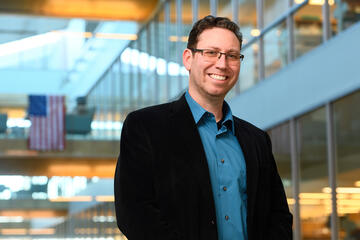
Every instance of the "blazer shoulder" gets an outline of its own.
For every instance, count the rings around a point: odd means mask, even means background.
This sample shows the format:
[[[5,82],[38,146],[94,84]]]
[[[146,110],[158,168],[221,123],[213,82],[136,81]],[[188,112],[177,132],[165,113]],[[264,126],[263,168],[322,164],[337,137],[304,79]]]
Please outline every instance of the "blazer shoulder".
[[[169,122],[169,117],[173,111],[173,101],[168,103],[160,104],[147,107],[130,112],[127,116],[123,124],[123,128],[139,127],[151,132],[156,131],[161,132],[164,127],[168,125],[170,121]]]
[[[237,128],[241,130],[246,131],[250,134],[255,137],[268,138],[268,134],[263,130],[259,128],[251,123],[239,118],[235,116],[233,116],[234,121],[235,125],[235,128]]]
[[[166,115],[171,111],[171,104],[173,103],[169,102],[171,103],[167,103],[156,105],[151,106],[139,109],[131,112],[127,115],[126,119],[135,120],[139,120],[144,119],[142,120],[151,119],[155,120],[160,119]]]
[[[260,132],[264,132],[264,131],[251,123],[239,118],[235,116],[233,116],[234,122],[235,120],[235,125],[237,125],[245,128],[251,131]]]

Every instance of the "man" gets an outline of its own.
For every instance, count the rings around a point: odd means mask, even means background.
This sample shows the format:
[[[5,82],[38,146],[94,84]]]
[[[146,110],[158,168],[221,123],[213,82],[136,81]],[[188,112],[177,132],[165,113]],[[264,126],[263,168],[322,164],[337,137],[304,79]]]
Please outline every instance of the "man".
[[[292,239],[292,216],[289,211],[282,183],[277,171],[276,165],[272,155],[270,139],[265,132],[242,120],[232,116],[230,107],[224,100],[225,95],[235,84],[238,78],[242,57],[240,53],[242,38],[237,25],[226,18],[207,16],[196,23],[190,33],[187,48],[183,53],[183,64],[189,72],[189,89],[179,100],[169,103],[138,110],[129,114],[123,125],[119,157],[115,175],[115,203],[117,222],[120,230],[131,240],[270,240]]]

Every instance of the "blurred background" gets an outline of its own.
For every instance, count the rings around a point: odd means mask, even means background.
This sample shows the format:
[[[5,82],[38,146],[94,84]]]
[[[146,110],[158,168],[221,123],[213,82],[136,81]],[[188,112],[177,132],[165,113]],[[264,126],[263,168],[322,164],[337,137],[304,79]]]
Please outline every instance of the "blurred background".
[[[0,239],[89,239],[114,240],[126,239],[116,227],[113,202],[113,175],[118,154],[122,123],[128,113],[136,109],[173,100],[179,97],[187,88],[188,74],[182,65],[182,55],[192,23],[209,14],[228,17],[239,24],[244,37],[242,52],[245,56],[237,84],[227,97],[234,114],[266,130],[272,139],[274,156],[286,190],[289,205],[294,216],[294,239],[335,239],[360,240],[360,0],[77,0],[71,1],[49,0],[2,0],[0,7]],[[59,104],[53,104],[53,96],[60,96]]]

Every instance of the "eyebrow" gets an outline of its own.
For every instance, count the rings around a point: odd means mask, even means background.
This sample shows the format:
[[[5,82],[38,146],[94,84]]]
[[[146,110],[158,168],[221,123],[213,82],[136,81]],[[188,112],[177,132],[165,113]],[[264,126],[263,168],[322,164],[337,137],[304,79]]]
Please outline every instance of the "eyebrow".
[[[222,50],[220,48],[212,46],[208,46],[210,47],[205,47],[202,49],[211,49],[219,51]],[[230,49],[227,51],[225,52],[240,52],[241,50],[242,49],[239,50],[231,48],[232,49]]]

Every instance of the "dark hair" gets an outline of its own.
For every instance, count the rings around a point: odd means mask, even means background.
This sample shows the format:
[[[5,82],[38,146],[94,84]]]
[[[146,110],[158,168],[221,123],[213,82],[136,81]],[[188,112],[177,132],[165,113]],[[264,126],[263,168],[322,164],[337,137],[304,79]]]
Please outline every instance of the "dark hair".
[[[211,15],[209,15],[197,21],[193,26],[193,27],[190,32],[187,45],[187,48],[196,48],[199,36],[204,30],[213,28],[215,27],[227,29],[234,33],[235,35],[238,39],[240,44],[240,49],[242,45],[242,34],[240,31],[239,26],[228,18],[224,17],[215,17]]]

